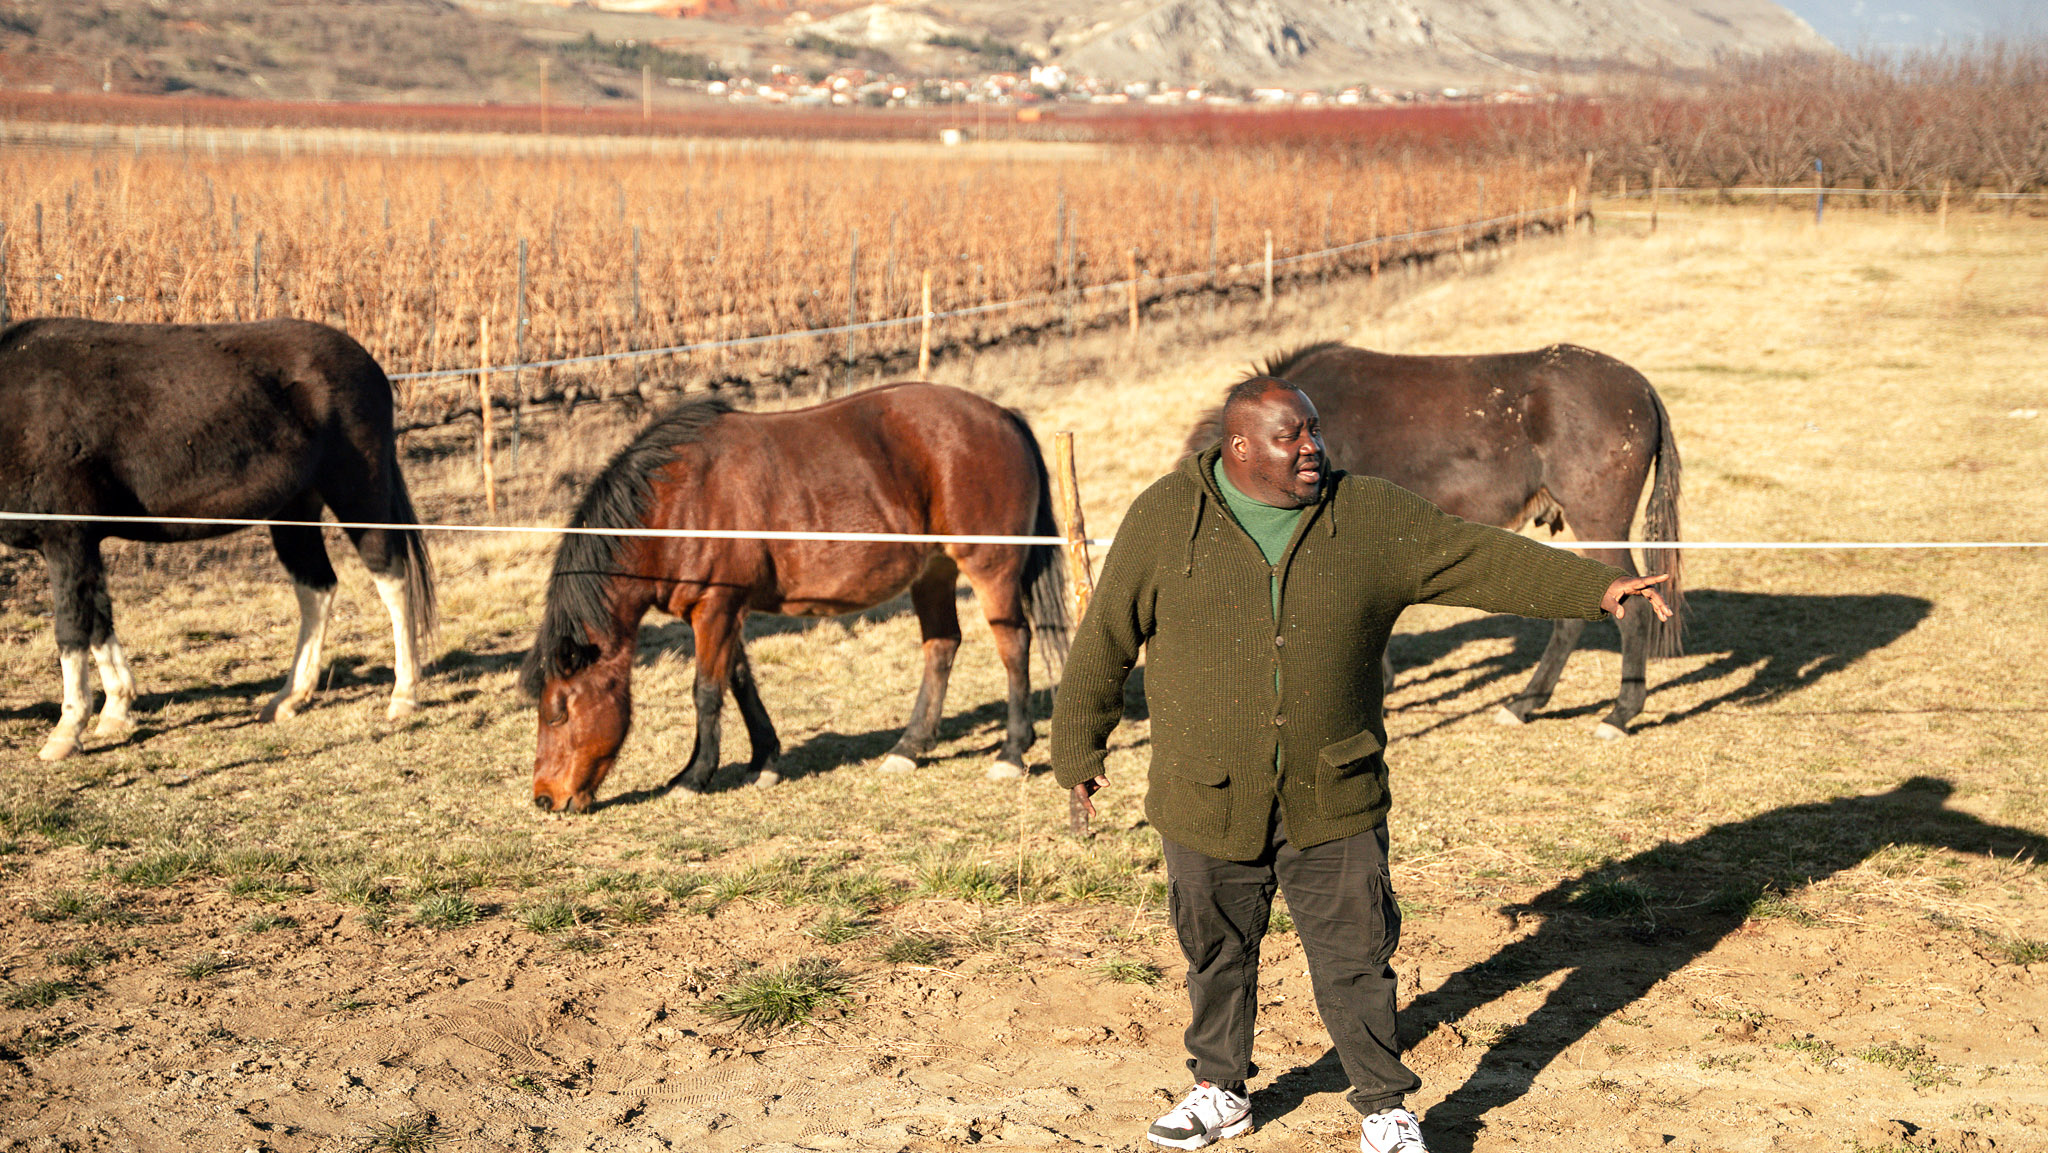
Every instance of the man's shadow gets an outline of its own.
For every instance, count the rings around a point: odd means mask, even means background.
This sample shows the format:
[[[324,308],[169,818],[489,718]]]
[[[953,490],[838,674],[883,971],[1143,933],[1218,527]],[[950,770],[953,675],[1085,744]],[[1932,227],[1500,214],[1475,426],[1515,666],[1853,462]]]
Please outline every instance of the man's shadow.
[[[1663,845],[1583,873],[1506,912],[1544,918],[1538,931],[1449,977],[1437,988],[1418,997],[1400,1015],[1402,1036],[1417,1039],[1442,1024],[1456,1023],[1518,986],[1564,970],[1569,974],[1528,1019],[1491,1044],[1466,1082],[1428,1111],[1425,1128],[1436,1153],[1468,1153],[1487,1113],[1526,1095],[1543,1069],[1600,1024],[1645,995],[1651,987],[1708,952],[1749,919],[1755,906],[1856,866],[1888,845],[1915,845],[1961,853],[2048,858],[2048,839],[2025,830],[1992,824],[1945,806],[1954,786],[1939,779],[1915,776],[1886,793],[1789,806],[1710,829],[1692,840]]]

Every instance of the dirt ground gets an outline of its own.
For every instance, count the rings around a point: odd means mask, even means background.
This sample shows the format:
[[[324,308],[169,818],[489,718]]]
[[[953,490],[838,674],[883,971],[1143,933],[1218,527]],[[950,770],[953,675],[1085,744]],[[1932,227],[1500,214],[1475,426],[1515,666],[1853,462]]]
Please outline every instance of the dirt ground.
[[[288,729],[253,725],[290,645],[290,594],[257,564],[247,579],[117,569],[117,593],[157,719],[129,744],[47,767],[34,760],[56,685],[47,621],[18,587],[0,615],[0,925],[0,1150],[765,1150],[1144,1149],[1143,1128],[1184,1090],[1182,967],[1159,912],[1159,859],[1133,799],[1146,743],[1142,714],[1121,729],[1095,843],[1069,843],[1054,786],[981,779],[999,727],[999,672],[971,622],[942,749],[910,785],[872,770],[905,706],[914,650],[903,613],[752,635],[756,666],[790,750],[781,787],[650,796],[687,739],[688,672],[674,625],[648,630],[634,743],[597,814],[537,816],[524,799],[533,724],[509,671],[530,632],[545,546],[472,544],[442,555],[448,625],[426,710],[402,726],[380,721],[389,642],[368,594],[335,627],[336,675],[320,707]],[[1519,1148],[1846,1151],[2048,1149],[2048,917],[2043,578],[2039,560],[1992,552],[1925,558],[1839,553],[1699,557],[1689,656],[1653,666],[1651,708],[1629,742],[1590,739],[1619,669],[1611,631],[1574,661],[1553,705],[1525,730],[1498,730],[1487,714],[1535,661],[1544,629],[1443,609],[1404,617],[1391,715],[1403,1026],[1432,1150]],[[1637,363],[1666,395],[1688,456],[1688,538],[2043,538],[2036,502],[2015,501],[2048,462],[2038,354],[2048,231],[2025,222],[1961,221],[1937,241],[1927,220],[1844,217],[1822,242],[1793,215],[1669,212],[1655,237],[1625,219],[1406,291],[1339,285],[1272,318],[1209,317],[1238,341],[1184,331],[1136,360],[1105,337],[1043,362],[1057,389],[1005,388],[1041,429],[1082,426],[1094,529],[1169,462],[1185,413],[1255,354],[1297,340],[1338,337],[1422,352],[1584,342]],[[1356,1148],[1341,1072],[1315,1014],[1298,939],[1280,921],[1265,945],[1252,1133],[1223,1147],[1275,1152]],[[805,959],[835,963],[844,991],[791,1028],[749,1030],[716,1010],[736,981]],[[550,895],[573,911],[551,928],[533,910]]]

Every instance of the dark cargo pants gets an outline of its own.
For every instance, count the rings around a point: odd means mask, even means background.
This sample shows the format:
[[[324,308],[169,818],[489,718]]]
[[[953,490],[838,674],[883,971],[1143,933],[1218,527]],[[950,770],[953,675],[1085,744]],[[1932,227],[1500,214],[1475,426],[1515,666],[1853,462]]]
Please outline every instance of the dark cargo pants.
[[[1260,953],[1277,881],[1304,947],[1318,1009],[1352,1086],[1347,1101],[1364,1115],[1399,1105],[1421,1082],[1401,1061],[1396,1028],[1396,978],[1389,963],[1398,943],[1400,918],[1388,871],[1386,823],[1353,836],[1300,850],[1288,841],[1283,824],[1276,820],[1266,852],[1256,861],[1219,860],[1164,839],[1173,924],[1186,960],[1192,1019],[1184,1037],[1195,1079],[1229,1087],[1250,1078]]]

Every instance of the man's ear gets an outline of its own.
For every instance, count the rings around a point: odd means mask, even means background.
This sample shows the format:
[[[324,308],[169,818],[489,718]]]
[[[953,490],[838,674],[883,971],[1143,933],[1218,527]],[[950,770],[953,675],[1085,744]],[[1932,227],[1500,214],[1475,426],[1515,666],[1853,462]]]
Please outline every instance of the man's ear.
[[[1225,440],[1226,450],[1242,463],[1247,457],[1248,438],[1241,434],[1230,434]]]

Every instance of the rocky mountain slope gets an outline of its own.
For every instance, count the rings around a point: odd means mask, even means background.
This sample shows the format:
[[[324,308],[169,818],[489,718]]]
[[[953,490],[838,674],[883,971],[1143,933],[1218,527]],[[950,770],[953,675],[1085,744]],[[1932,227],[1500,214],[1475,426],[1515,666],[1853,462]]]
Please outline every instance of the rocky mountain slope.
[[[807,70],[847,63],[913,75],[964,75],[1044,61],[1110,81],[1301,88],[1369,83],[1388,88],[1501,87],[1633,69],[1701,68],[1727,57],[1787,50],[1833,51],[1807,24],[1772,0],[890,0],[862,5],[841,0],[595,0],[573,4],[539,0],[0,0],[0,86],[201,92],[281,98],[530,101],[538,97],[541,58],[548,58],[555,99],[582,102],[635,99],[642,64],[665,76],[705,66],[761,71],[776,63]]]

